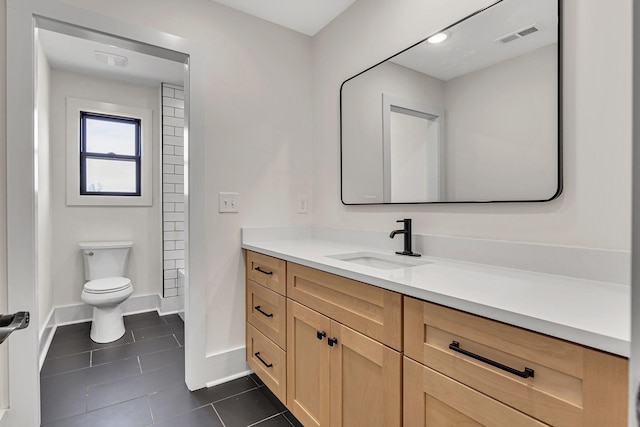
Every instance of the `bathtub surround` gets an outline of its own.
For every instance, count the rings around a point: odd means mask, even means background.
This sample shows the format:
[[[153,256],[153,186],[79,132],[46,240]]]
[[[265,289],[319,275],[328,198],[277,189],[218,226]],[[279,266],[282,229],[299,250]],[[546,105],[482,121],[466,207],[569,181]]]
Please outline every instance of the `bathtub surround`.
[[[184,87],[163,83],[161,88],[162,94],[162,175],[163,245],[163,294],[165,298],[184,295],[184,282],[179,280],[178,269],[185,269],[184,211]]]

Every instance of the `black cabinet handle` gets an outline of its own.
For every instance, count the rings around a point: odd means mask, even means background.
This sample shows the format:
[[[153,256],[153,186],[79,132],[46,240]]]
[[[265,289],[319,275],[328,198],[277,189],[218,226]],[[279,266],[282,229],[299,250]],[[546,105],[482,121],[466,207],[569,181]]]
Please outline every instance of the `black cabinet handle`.
[[[268,368],[270,368],[274,365],[272,364],[267,364],[260,356],[260,352],[256,352],[254,355]]]
[[[269,314],[262,310],[260,304],[259,306],[255,306],[254,309],[258,311],[264,315],[264,316],[269,317],[273,317],[273,314]]]
[[[317,339],[322,340],[325,336],[326,338],[326,332],[324,331],[317,331]]]
[[[267,275],[273,275],[273,273],[272,271],[268,271],[264,270],[260,267],[258,266],[259,267],[255,267],[255,270]]]
[[[524,371],[519,371],[515,369],[492,360],[463,349],[460,346],[459,342],[455,341],[451,341],[453,342],[449,345],[449,349],[465,355],[500,369],[515,375],[519,377],[524,378],[534,377],[534,370],[529,368],[524,367]]]
[[[332,347],[338,342],[337,338],[333,337],[334,338],[329,338],[328,341],[328,345]]]

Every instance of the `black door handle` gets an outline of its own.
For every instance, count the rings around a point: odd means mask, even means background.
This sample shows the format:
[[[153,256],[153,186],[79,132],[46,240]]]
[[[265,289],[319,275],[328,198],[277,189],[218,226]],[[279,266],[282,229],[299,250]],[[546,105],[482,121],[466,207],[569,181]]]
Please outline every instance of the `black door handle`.
[[[334,338],[329,338],[328,341],[328,345],[332,347],[337,344],[338,341],[337,338],[333,337]]]
[[[16,330],[23,329],[29,326],[30,318],[30,314],[27,310],[22,312],[17,312],[11,315],[0,315],[0,344],[4,342],[11,333]]]
[[[326,338],[326,332],[324,331],[317,331],[317,339],[322,340],[325,336]]]
[[[254,355],[268,368],[270,368],[274,365],[272,364],[267,364],[260,356],[260,352],[256,352]]]
[[[259,267],[255,267],[255,270],[267,275],[273,275],[273,273],[272,271],[268,271],[264,270],[260,267],[258,266]]]
[[[255,309],[264,315],[264,316],[269,317],[273,317],[273,314],[269,314],[262,310],[260,304],[259,306],[255,306],[254,309]]]
[[[456,341],[451,341],[453,342],[449,345],[449,349],[465,355],[500,369],[522,378],[534,377],[534,370],[529,368],[524,367],[524,371],[518,371],[518,370],[502,364],[500,363],[476,354],[464,349],[460,348],[460,344]]]

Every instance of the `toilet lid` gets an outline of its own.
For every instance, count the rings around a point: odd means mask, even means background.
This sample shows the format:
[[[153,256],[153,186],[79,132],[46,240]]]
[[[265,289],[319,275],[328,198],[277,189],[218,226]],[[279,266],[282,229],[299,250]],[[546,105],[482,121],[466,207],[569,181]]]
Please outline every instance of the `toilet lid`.
[[[104,278],[92,280],[84,284],[84,291],[91,293],[105,293],[116,292],[127,288],[131,286],[131,282],[129,278],[123,277],[111,277],[107,278]]]

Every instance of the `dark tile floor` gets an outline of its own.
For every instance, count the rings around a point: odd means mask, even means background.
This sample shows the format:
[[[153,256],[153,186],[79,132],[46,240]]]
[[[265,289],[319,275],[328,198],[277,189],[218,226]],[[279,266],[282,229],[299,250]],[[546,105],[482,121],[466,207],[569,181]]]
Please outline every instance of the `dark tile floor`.
[[[288,427],[301,425],[255,375],[246,376],[214,387],[191,392],[184,385],[184,324],[178,315],[159,316],[155,311],[125,317],[126,334],[119,340],[108,344],[96,344],[89,338],[90,322],[58,327],[41,371],[41,410],[43,427],[141,427],[145,426],[182,427],[211,426],[215,427],[280,426]]]

